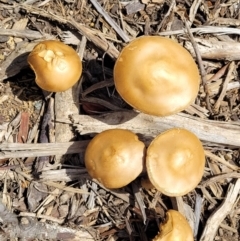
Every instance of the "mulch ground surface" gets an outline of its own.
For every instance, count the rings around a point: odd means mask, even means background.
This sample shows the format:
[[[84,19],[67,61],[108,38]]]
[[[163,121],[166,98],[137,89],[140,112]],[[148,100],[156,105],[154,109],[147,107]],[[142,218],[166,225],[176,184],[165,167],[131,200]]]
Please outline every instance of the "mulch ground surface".
[[[239,199],[240,179],[240,101],[239,94],[240,82],[239,75],[240,45],[239,41],[240,29],[240,5],[238,0],[210,0],[206,1],[194,0],[113,0],[109,1],[95,0],[47,0],[43,1],[31,0],[24,1],[0,0],[0,240],[48,240],[151,241],[158,233],[160,224],[166,220],[166,212],[170,209],[178,210],[186,217],[193,231],[195,241],[240,241],[240,203]],[[143,185],[146,175],[145,171],[135,180],[125,187],[111,190],[89,176],[84,164],[84,153],[89,142],[96,134],[114,127],[128,129],[138,134],[140,139],[148,146],[155,136],[167,129],[175,127],[183,127],[195,133],[203,143],[206,159],[204,174],[198,186],[188,194],[180,197],[169,197],[154,188],[147,188]],[[128,42],[142,35],[155,35],[173,39],[189,51],[198,65],[201,76],[201,83],[195,103],[180,113],[167,117],[157,117],[137,112],[122,99],[114,87],[113,70],[116,59],[123,48]],[[40,89],[35,82],[35,75],[27,61],[27,57],[37,43],[49,39],[59,40],[75,49],[81,58],[83,65],[83,73],[77,84],[66,92],[48,93]]]

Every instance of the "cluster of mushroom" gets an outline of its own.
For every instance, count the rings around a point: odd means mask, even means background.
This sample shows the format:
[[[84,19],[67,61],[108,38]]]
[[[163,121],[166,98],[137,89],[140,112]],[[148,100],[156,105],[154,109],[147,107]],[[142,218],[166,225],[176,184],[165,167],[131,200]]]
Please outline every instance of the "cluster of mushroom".
[[[104,131],[96,135],[90,142],[86,149],[85,156],[85,162],[86,168],[91,177],[96,179],[106,187],[111,189],[124,187],[138,177],[143,172],[145,164],[149,179],[153,186],[164,194],[170,196],[181,196],[186,194],[195,188],[201,180],[203,174],[205,163],[205,159],[204,150],[201,142],[196,135],[185,129],[177,128],[173,128],[158,135],[146,149],[144,142],[139,140],[137,135],[128,130],[120,129],[112,129]]]
[[[104,131],[96,135],[90,142],[86,149],[85,156],[85,164],[89,174],[92,178],[96,179],[106,187],[111,189],[124,187],[138,177],[143,171],[146,163],[147,172],[150,181],[153,186],[164,194],[170,196],[181,196],[186,194],[195,188],[201,180],[203,174],[205,162],[204,150],[200,141],[197,136],[185,129],[173,128],[158,135],[151,143],[147,149],[143,142],[139,140],[137,135],[128,130],[120,129],[112,129]],[[160,233],[155,237],[153,241],[171,241],[174,237],[178,237],[178,240],[193,241],[193,236],[191,228],[183,215],[178,212],[170,209],[167,213],[167,221],[160,226]]]
[[[127,130],[107,130],[95,136],[90,143],[86,150],[85,159],[86,167],[92,177],[97,179],[108,188],[118,188],[128,184],[138,176],[143,170],[145,162],[149,178],[152,184],[163,193],[169,196],[178,196],[183,195],[194,189],[201,179],[203,172],[205,163],[205,159],[203,147],[197,136],[187,130],[179,128],[174,128],[161,134],[155,138],[147,149],[134,133]],[[197,95],[199,87],[200,78],[197,66],[190,53],[179,44],[172,40],[167,38],[155,36],[144,36],[135,39],[122,49],[114,67],[114,80],[117,91],[125,101],[138,110],[148,114],[163,116],[174,114],[184,109],[193,102]]]
[[[201,142],[196,135],[186,129],[178,128],[173,128],[162,133],[155,137],[147,149],[139,139],[137,135],[128,130],[115,129],[107,130],[96,135],[90,142],[86,150],[85,157],[85,164],[90,176],[96,179],[108,188],[119,188],[128,184],[136,178],[144,169],[145,165],[150,182],[153,186],[164,194],[170,196],[181,196],[186,194],[195,188],[200,181],[203,175],[205,163],[205,159],[204,150]],[[195,99],[199,90],[200,78],[197,66],[191,55],[179,44],[167,38],[152,36],[146,36],[135,39],[131,42],[123,49],[118,58],[114,67],[114,80],[116,89],[122,98],[135,109],[148,114],[160,116],[165,116],[177,113],[188,107]],[[167,213],[167,221],[160,226],[160,232],[154,239],[154,241],[184,240],[189,241],[193,241],[193,236],[192,231],[186,219],[178,212],[170,209]]]
[[[192,57],[187,50],[173,40],[167,38],[156,36],[144,36],[135,39],[126,46],[121,52],[114,66],[114,78],[115,86],[118,92],[125,101],[135,108],[145,113],[159,116],[163,116],[173,114],[183,110],[194,101],[198,92],[200,79],[198,69]],[[35,73],[37,85],[46,91],[57,92],[64,91],[72,87],[80,77],[82,73],[82,63],[78,55],[74,49],[57,40],[45,40],[36,45],[28,57],[28,62]]]
[[[158,135],[146,149],[144,142],[139,140],[137,135],[128,130],[116,129],[107,130],[96,135],[90,142],[85,153],[85,165],[91,177],[96,179],[108,188],[120,188],[126,186],[140,175],[146,166],[149,179],[153,186],[164,194],[170,196],[183,196],[195,188],[202,178],[205,162],[204,150],[202,144],[196,135],[185,129],[173,128]],[[162,116],[174,114],[183,110],[195,100],[199,88],[200,78],[197,66],[191,55],[181,45],[170,39],[156,36],[142,36],[129,43],[121,52],[114,67],[114,80],[116,89],[123,99],[134,108],[147,114]],[[73,86],[79,79],[82,73],[82,63],[75,50],[59,41],[49,40],[38,43],[28,57],[28,61],[36,76],[36,84],[46,91],[55,92],[65,91]],[[160,226],[160,232],[153,241],[168,241],[178,236],[180,240],[193,241],[193,236],[189,224],[179,212],[170,209],[167,213],[167,221]]]

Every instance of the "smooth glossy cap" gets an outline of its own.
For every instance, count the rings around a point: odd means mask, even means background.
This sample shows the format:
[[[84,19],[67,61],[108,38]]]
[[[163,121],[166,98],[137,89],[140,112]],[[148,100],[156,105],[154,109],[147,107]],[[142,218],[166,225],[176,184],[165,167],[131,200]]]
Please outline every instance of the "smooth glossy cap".
[[[168,210],[166,214],[167,214],[166,220],[164,223],[160,224],[160,231],[158,235],[152,240],[154,241],[193,241],[194,239],[192,230],[188,222],[184,216],[179,212],[174,210]]]
[[[52,92],[59,92],[64,91],[72,87],[79,79],[82,73],[82,63],[78,55],[74,49],[67,45],[59,41],[53,40],[49,40],[38,43],[34,48],[28,57],[28,62],[35,73],[36,77],[35,82],[36,80],[37,85],[44,90]]]
[[[116,88],[121,97],[130,105],[140,111],[149,114],[159,116],[165,116],[173,114],[183,110],[188,106],[193,103],[198,93],[200,81],[200,75],[196,63],[188,51],[176,42],[165,37],[153,36],[144,36],[135,39],[123,48],[114,66],[114,80]]]
[[[164,194],[170,196],[182,196],[193,190],[198,184],[200,182],[203,175],[205,163],[205,158],[204,149],[201,142],[195,134],[185,129],[174,128],[160,134],[152,141],[147,150],[146,165],[148,176],[152,184],[160,191]]]
[[[144,143],[139,140],[137,135],[128,130],[118,129],[110,129],[102,132],[98,134],[92,139],[87,147],[85,154],[85,164],[88,172],[91,177],[96,179],[106,187],[109,188],[118,188],[123,187],[127,185],[137,177],[143,170],[144,161],[145,155],[145,147]]]

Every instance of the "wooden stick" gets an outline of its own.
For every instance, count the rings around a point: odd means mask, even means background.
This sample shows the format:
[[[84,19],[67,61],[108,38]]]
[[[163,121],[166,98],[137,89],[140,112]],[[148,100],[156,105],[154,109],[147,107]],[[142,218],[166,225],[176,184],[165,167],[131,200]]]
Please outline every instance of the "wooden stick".
[[[240,44],[239,42],[231,41],[233,42],[225,41],[220,41],[213,38],[206,39],[200,38],[195,37],[194,39],[197,44],[200,53],[203,60],[204,59],[221,60],[227,60],[231,61],[235,60],[239,60],[240,58],[239,49],[240,51]],[[194,50],[190,42],[186,41],[184,47],[192,54],[195,59],[196,56]]]
[[[240,29],[231,27],[227,27],[211,26],[200,26],[202,27],[192,28],[190,30],[192,33],[196,33],[201,35],[202,34],[215,34],[228,35],[233,34],[240,35]],[[180,29],[182,30],[166,31],[161,32],[158,34],[164,36],[173,35],[182,35],[186,34],[186,30],[184,29]]]
[[[17,29],[8,29],[0,28],[1,37],[2,36],[10,36],[22,38],[27,38],[31,40],[33,40],[38,39],[36,40],[45,39],[53,39],[54,37],[49,34],[43,33],[43,34],[37,31],[35,31],[27,29],[21,30]]]
[[[240,123],[234,122],[228,122],[208,120],[181,113],[165,117],[158,117],[136,112],[132,111],[122,111],[120,112],[116,112],[93,116],[81,115],[74,115],[71,117],[74,125],[81,134],[98,133],[108,129],[118,128],[127,129],[144,136],[144,138],[151,138],[151,139],[160,133],[174,127],[179,128],[184,128],[196,134],[202,141],[209,142],[213,144],[221,144],[235,146],[240,146],[240,138],[236,138],[240,133]]]
[[[83,152],[89,142],[90,141],[74,141],[76,142],[58,143],[49,143],[33,144],[11,143],[2,143],[0,146],[0,159],[7,158],[14,158],[33,157],[42,156],[67,154],[78,153]]]

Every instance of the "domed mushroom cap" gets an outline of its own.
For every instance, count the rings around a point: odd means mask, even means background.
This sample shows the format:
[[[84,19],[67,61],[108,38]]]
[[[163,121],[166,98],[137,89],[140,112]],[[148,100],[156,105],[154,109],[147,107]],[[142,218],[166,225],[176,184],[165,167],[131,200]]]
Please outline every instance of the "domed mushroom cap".
[[[179,128],[174,128],[160,134],[152,141],[147,150],[146,165],[148,176],[152,184],[160,191],[164,194],[170,196],[182,196],[193,190],[199,183],[203,175],[205,163],[205,156],[203,147],[201,142],[196,135],[187,130]]]
[[[130,105],[140,111],[149,114],[159,116],[164,116],[173,114],[183,110],[188,106],[193,103],[198,93],[200,81],[200,75],[196,63],[188,51],[175,41],[164,37],[154,36],[144,36],[135,39],[123,48],[114,66],[114,80],[116,88],[121,97]]]
[[[106,187],[109,188],[120,188],[127,185],[137,177],[143,170],[145,154],[145,147],[144,143],[139,140],[137,135],[128,130],[118,129],[110,129],[102,132],[98,134],[91,140],[86,149],[85,156],[85,164],[88,172],[91,177],[96,179]]]
[[[28,62],[35,73],[36,77],[35,81],[38,86],[44,90],[52,92],[57,92],[64,91],[72,87],[79,79],[82,73],[82,63],[78,55],[74,49],[67,45],[59,41],[53,40],[46,40],[48,41],[43,41],[36,45],[28,57]]]
[[[180,212],[173,210],[168,210],[166,214],[167,214],[166,220],[164,223],[160,224],[160,231],[158,235],[152,240],[154,241],[193,241],[194,239],[192,230],[188,222],[185,218]]]

